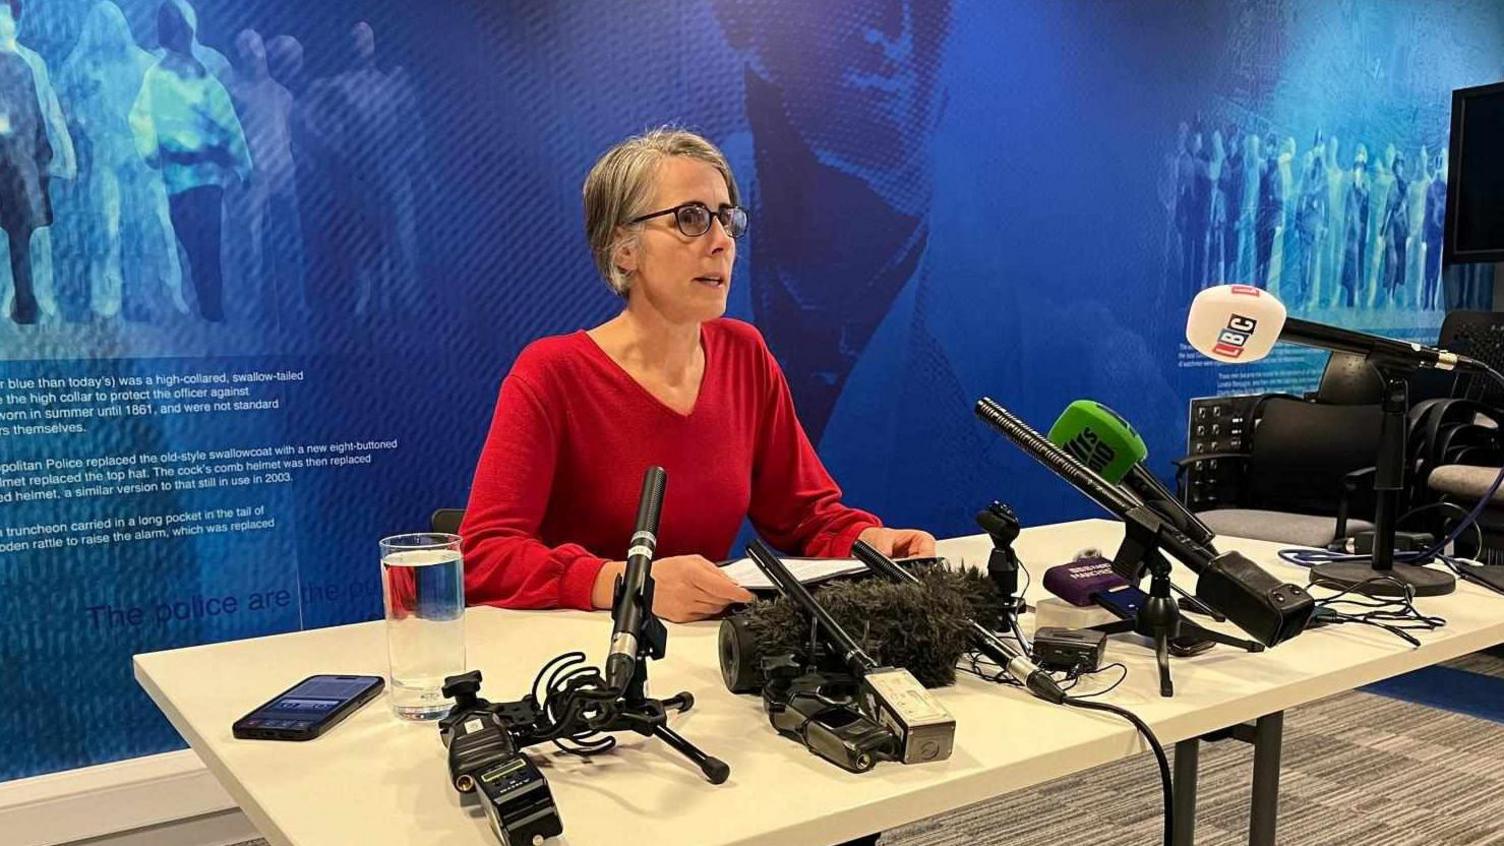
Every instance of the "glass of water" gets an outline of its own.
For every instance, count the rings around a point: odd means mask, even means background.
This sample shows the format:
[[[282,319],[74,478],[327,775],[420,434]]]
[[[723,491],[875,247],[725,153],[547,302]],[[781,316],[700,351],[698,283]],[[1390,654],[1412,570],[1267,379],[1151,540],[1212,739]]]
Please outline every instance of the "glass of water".
[[[459,535],[420,532],[390,537],[380,540],[383,595],[389,655],[389,701],[397,717],[412,720],[436,719],[447,713],[453,703],[441,695],[445,677],[465,672],[463,564]]]

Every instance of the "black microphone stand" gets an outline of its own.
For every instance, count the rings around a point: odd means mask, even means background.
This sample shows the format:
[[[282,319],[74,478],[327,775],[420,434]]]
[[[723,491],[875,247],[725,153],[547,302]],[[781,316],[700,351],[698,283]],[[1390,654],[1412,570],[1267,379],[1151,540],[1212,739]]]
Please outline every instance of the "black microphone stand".
[[[1311,567],[1310,584],[1376,596],[1404,596],[1407,591],[1416,597],[1444,595],[1455,591],[1456,581],[1450,572],[1394,561],[1395,536],[1406,465],[1408,394],[1407,374],[1416,368],[1388,360],[1376,361],[1371,354],[1368,359],[1384,380],[1379,450],[1374,473],[1375,511],[1373,549],[1370,561],[1335,561]]]
[[[1107,635],[1133,633],[1153,639],[1160,678],[1161,697],[1174,697],[1174,687],[1169,663],[1170,641],[1181,633],[1183,622],[1180,608],[1172,595],[1171,564],[1161,551],[1160,520],[1141,513],[1142,507],[1131,510],[1124,521],[1125,533],[1124,539],[1113,559],[1112,568],[1117,575],[1137,584],[1146,568],[1150,576],[1148,599],[1132,618],[1090,627]],[[1224,634],[1213,630],[1196,627],[1198,636],[1255,653],[1264,650],[1262,644]]]
[[[691,709],[694,703],[693,695],[686,691],[661,700],[647,697],[648,663],[649,659],[662,659],[666,653],[667,630],[663,623],[652,611],[654,582],[650,568],[645,577],[642,592],[635,597],[624,597],[625,582],[618,580],[614,605],[626,601],[637,603],[642,613],[639,646],[633,671],[609,719],[596,729],[603,732],[630,731],[659,738],[697,766],[712,784],[721,784],[729,777],[730,768],[726,763],[705,753],[690,741],[667,725],[667,714],[670,710],[682,713]]]
[[[1028,610],[1024,597],[1019,594],[1018,573],[1021,565],[1019,557],[1013,546],[1021,531],[1021,525],[1011,507],[996,500],[985,509],[976,514],[976,523],[990,536],[994,547],[989,556],[987,571],[989,577],[1002,596],[1005,630],[1019,633],[1018,616]]]

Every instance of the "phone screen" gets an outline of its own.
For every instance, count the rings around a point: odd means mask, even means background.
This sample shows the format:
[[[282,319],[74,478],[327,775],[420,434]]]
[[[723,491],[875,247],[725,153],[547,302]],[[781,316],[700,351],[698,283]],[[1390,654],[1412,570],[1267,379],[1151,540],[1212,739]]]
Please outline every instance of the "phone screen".
[[[1132,585],[1128,585],[1109,590],[1097,592],[1092,596],[1098,603],[1123,619],[1130,619],[1134,617],[1147,595],[1140,589]]]
[[[234,735],[239,738],[256,739],[306,740],[318,736],[380,692],[385,682],[380,676],[315,675],[304,680],[240,719],[233,726]]]

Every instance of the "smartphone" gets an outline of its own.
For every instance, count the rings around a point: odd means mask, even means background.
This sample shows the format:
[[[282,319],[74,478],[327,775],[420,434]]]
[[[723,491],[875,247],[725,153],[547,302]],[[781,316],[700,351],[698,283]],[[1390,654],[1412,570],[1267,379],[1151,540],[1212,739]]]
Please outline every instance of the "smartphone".
[[[1133,619],[1149,597],[1145,592],[1132,584],[1093,594],[1093,600],[1122,619]],[[1169,640],[1169,652],[1178,657],[1186,657],[1202,653],[1212,648],[1216,643],[1205,636],[1205,630],[1193,622],[1182,620],[1179,635]]]
[[[318,737],[380,693],[384,686],[384,679],[379,676],[349,675],[314,675],[305,679],[239,719],[231,726],[235,738],[303,741]]]

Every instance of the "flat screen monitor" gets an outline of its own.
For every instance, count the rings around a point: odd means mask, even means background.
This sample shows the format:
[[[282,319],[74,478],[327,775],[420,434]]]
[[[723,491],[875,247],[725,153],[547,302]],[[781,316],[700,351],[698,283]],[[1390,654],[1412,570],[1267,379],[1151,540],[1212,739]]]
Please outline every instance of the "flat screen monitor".
[[[1447,194],[1444,259],[1447,264],[1486,262],[1504,262],[1504,82],[1453,91],[1449,160],[1450,184]]]

